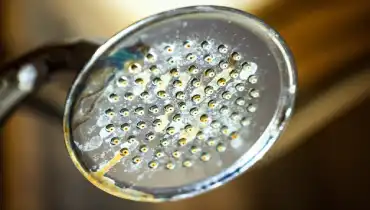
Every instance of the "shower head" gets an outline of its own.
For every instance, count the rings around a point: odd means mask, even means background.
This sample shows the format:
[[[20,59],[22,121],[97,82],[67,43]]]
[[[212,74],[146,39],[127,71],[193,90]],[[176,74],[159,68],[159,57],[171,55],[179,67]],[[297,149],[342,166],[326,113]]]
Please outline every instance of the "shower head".
[[[278,137],[291,114],[296,91],[295,67],[290,53],[279,35],[275,31],[252,15],[231,8],[211,6],[197,6],[172,10],[149,17],[132,25],[115,35],[99,48],[75,80],[67,99],[64,120],[65,139],[68,151],[75,165],[88,180],[101,189],[116,196],[133,200],[157,202],[191,197],[219,186],[236,177],[258,161],[272,145]]]

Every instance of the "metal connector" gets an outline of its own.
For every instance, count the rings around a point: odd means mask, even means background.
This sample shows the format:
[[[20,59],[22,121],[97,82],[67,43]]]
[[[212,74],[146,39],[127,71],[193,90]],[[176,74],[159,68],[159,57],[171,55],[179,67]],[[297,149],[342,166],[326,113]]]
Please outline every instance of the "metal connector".
[[[69,43],[53,44],[41,47],[3,65],[0,69],[0,122],[4,121],[5,117],[9,115],[14,109],[14,108],[29,96],[33,94],[41,85],[47,82],[50,75],[58,71],[69,70],[79,71],[85,64],[95,51],[100,44],[83,40],[77,40]]]

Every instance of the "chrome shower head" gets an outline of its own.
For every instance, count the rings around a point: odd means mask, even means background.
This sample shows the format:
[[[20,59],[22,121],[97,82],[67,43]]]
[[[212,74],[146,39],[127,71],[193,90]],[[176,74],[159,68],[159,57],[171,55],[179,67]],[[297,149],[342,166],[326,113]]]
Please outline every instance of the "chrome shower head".
[[[65,138],[68,151],[75,165],[88,180],[101,189],[119,197],[135,200],[156,202],[179,199],[194,196],[223,184],[246,170],[264,155],[280,134],[285,123],[291,114],[296,91],[295,70],[291,55],[279,35],[269,27],[253,16],[237,10],[223,7],[207,6],[198,6],[177,9],[146,18],[128,27],[114,36],[98,49],[75,81],[67,99],[64,122]]]

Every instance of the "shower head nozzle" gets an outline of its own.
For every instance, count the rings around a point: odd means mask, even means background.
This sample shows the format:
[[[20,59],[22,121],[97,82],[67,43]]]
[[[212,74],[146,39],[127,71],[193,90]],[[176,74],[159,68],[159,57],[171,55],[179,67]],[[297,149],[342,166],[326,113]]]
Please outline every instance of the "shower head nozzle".
[[[223,7],[207,6],[197,6],[177,9],[159,14],[137,22],[114,36],[99,48],[74,82],[67,100],[64,123],[66,145],[72,159],[77,167],[86,178],[101,189],[116,196],[134,200],[155,202],[181,199],[202,193],[227,182],[246,170],[262,157],[279,136],[285,123],[291,114],[296,91],[295,69],[291,54],[278,34],[268,26],[253,16],[237,10]]]

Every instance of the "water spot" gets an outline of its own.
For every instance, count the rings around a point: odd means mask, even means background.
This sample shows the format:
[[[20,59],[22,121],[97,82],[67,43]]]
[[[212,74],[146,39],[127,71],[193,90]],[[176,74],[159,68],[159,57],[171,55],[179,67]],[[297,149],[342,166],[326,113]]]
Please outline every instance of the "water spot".
[[[88,141],[84,143],[86,144],[80,145],[77,146],[83,151],[90,151],[94,150],[98,148],[102,145],[103,141],[99,136],[95,136],[93,137]]]
[[[246,80],[252,75],[256,73],[257,69],[257,64],[253,62],[247,62],[242,65],[242,69],[239,75],[240,79],[245,80]]]
[[[187,21],[183,21],[182,24],[183,29],[184,28],[188,26],[188,22]]]

